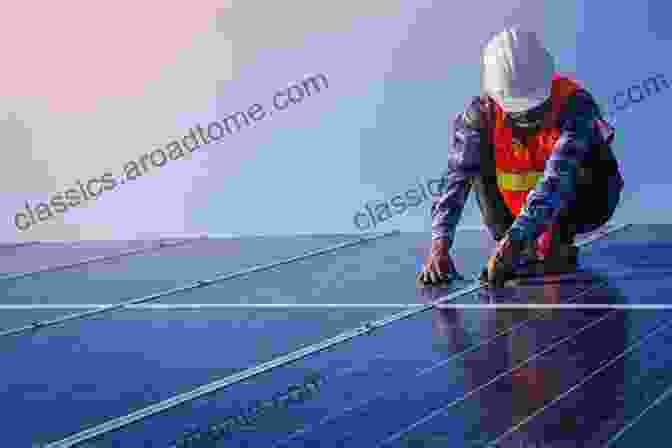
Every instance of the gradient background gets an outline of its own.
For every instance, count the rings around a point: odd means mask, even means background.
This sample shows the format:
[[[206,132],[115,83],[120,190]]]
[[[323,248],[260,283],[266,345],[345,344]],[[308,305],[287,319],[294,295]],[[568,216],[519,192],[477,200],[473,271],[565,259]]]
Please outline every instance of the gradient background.
[[[272,3],[259,0],[199,0],[189,4],[122,0],[116,2],[13,4],[0,31],[0,47],[5,61],[0,76],[0,133],[3,137],[3,160],[0,164],[0,241],[140,238],[185,234],[242,235],[356,232],[352,217],[368,201],[383,200],[414,186],[420,178],[438,177],[445,164],[453,118],[479,90],[479,51],[488,38],[508,25],[521,24],[536,30],[555,56],[560,71],[578,76],[607,110],[610,96],[654,74],[663,73],[672,81],[672,64],[666,56],[672,36],[668,20],[672,8],[662,0],[650,0],[633,5],[601,1],[542,2],[538,0],[469,1],[458,6],[436,0],[311,2],[302,0]],[[188,160],[172,161],[132,183],[106,193],[99,199],[18,233],[12,220],[27,199],[34,204],[109,170],[118,175],[124,163],[184,135],[196,123],[205,124],[258,102],[267,105],[275,91],[316,72],[327,75],[331,88],[249,128],[197,151]],[[625,200],[613,219],[618,222],[663,223],[672,222],[669,144],[666,140],[664,107],[672,98],[672,88],[616,114],[617,138],[614,149],[621,162],[626,184]],[[430,229],[429,201],[401,216],[395,216],[375,230],[421,231]],[[463,226],[478,226],[481,222],[472,197],[462,220]]]

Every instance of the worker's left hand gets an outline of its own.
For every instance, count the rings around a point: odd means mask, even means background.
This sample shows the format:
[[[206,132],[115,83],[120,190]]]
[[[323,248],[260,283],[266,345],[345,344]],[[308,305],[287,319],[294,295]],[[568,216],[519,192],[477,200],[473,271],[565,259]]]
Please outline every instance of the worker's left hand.
[[[449,252],[450,243],[446,240],[438,239],[440,240],[433,240],[430,253],[421,272],[417,276],[417,281],[424,286],[436,286],[440,284],[448,284],[455,280],[463,280],[462,276],[457,271]]]
[[[498,287],[503,287],[505,281],[514,277],[515,269],[521,257],[523,246],[523,241],[512,240],[506,235],[498,244],[495,252],[490,258],[487,263],[488,277],[488,283],[493,286]]]

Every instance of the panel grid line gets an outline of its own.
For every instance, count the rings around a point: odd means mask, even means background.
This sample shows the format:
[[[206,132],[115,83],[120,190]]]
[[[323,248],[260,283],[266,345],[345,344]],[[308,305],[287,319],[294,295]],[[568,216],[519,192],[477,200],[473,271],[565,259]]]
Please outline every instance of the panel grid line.
[[[333,303],[329,304],[317,303],[225,303],[196,304],[187,303],[183,304],[146,304],[124,305],[122,309],[129,310],[156,311],[185,311],[231,309],[298,309],[381,308],[416,308],[426,306],[422,303]],[[563,309],[573,310],[578,309],[600,310],[605,309],[628,310],[672,310],[672,304],[614,304],[592,303],[579,304],[563,303],[536,304],[514,303],[474,304],[451,303],[441,303],[439,309],[465,309],[486,310],[509,309],[548,309],[552,310]],[[99,309],[106,310],[116,304],[40,304],[36,305],[0,305],[0,311],[39,310],[92,309]]]

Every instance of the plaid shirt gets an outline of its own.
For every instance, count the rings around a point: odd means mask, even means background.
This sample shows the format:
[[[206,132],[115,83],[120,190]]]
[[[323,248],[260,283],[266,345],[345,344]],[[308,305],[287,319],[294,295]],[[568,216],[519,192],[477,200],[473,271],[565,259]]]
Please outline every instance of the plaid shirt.
[[[532,240],[538,238],[548,224],[554,223],[562,207],[575,199],[577,170],[578,163],[585,159],[592,145],[600,140],[609,141],[615,131],[601,116],[598,106],[587,92],[579,91],[569,99],[567,107],[560,117],[561,134],[550,157],[546,163],[543,178],[529,195],[526,203],[509,231],[517,239]],[[470,178],[480,172],[481,121],[478,97],[474,99],[466,110],[455,119],[453,144],[448,155],[448,168],[445,173],[441,197],[434,201],[431,208],[432,224],[432,239],[448,239],[452,247],[456,228],[458,224],[471,187]],[[617,192],[623,187],[622,178],[611,178],[610,191]],[[605,200],[610,201],[619,200],[615,193]],[[589,230],[578,228],[579,234]]]

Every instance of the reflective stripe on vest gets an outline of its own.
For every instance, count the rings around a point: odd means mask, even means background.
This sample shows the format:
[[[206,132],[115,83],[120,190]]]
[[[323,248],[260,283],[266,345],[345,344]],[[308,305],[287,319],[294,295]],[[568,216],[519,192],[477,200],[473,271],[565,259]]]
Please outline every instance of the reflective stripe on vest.
[[[536,134],[528,137],[524,142],[514,142],[512,129],[506,126],[505,114],[499,105],[495,104],[495,122],[493,140],[495,148],[495,159],[497,174],[497,183],[504,201],[514,216],[518,216],[527,199],[530,191],[534,189],[542,178],[546,162],[550,156],[560,135],[561,131],[557,128],[558,118],[565,106],[568,98],[573,95],[581,86],[575,81],[557,74],[553,77],[551,93],[551,109],[544,120],[544,124]]]
[[[544,173],[540,171],[535,171],[521,174],[513,173],[506,173],[498,170],[497,173],[497,183],[500,189],[515,192],[521,191],[528,192],[533,189],[542,178]]]

